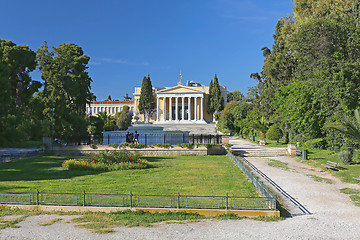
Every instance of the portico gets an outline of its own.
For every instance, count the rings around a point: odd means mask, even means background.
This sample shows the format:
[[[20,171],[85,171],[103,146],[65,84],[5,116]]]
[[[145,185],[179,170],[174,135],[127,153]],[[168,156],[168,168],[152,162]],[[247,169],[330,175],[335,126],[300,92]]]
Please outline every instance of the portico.
[[[204,116],[204,106],[205,92],[200,90],[191,88],[184,86],[175,86],[177,87],[167,88],[163,89],[156,92],[157,104],[156,115],[157,113],[156,122],[163,123],[205,123]]]

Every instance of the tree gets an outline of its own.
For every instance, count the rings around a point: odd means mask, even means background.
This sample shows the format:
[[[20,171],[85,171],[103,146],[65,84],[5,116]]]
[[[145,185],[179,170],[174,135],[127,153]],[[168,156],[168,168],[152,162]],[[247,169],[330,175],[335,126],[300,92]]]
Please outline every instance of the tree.
[[[244,95],[238,90],[235,90],[235,91],[228,93],[227,98],[228,101],[240,101],[244,99]]]
[[[87,65],[90,59],[86,54],[85,56],[81,47],[72,43],[68,44],[62,43],[57,48],[53,47],[53,51],[49,52],[46,41],[44,44],[37,52],[38,66],[42,73],[42,78],[45,82],[44,86],[43,95],[44,110],[43,113],[45,117],[51,121],[57,135],[74,134],[81,134],[86,132],[87,125],[85,123],[85,107],[93,97],[90,91],[92,81],[87,71]]]
[[[118,130],[127,130],[130,125],[131,127],[132,117],[133,115],[131,111],[129,111],[129,107],[125,105],[122,111],[115,114],[115,118],[116,126]]]
[[[358,144],[360,144],[360,117],[359,110],[357,109],[355,110],[354,111],[354,118],[348,117],[350,116],[347,117],[341,122],[330,124],[327,125],[327,128],[330,128],[340,132],[353,141]]]
[[[10,41],[0,39],[0,145],[6,141],[16,141],[20,139],[26,140],[40,135],[38,129],[36,134],[32,136],[28,135],[33,133],[33,131],[22,132],[23,129],[28,130],[33,129],[34,124],[28,126],[27,123],[34,123],[29,114],[32,108],[37,107],[30,104],[33,94],[38,91],[42,84],[38,81],[33,80],[29,74],[36,68],[36,62],[35,53],[27,46],[18,46],[14,43]]]
[[[10,109],[18,109],[25,105],[27,105],[33,93],[35,93],[40,88],[42,84],[38,81],[32,80],[29,74],[36,68],[36,56],[35,52],[31,50],[28,46],[18,46],[14,43],[10,41],[0,39],[0,60],[1,76],[3,85],[1,85],[2,90],[7,92],[3,95],[7,96],[6,103],[2,103],[9,105]]]
[[[266,137],[271,140],[277,140],[275,141],[279,142],[279,139],[283,136],[282,132],[280,128],[277,124],[273,124],[273,126],[272,124],[266,133]]]
[[[151,116],[155,109],[155,99],[153,94],[153,90],[149,74],[148,77],[144,76],[142,83],[140,97],[139,102],[139,106],[138,106],[140,114],[144,114],[144,120],[148,122],[149,122]]]
[[[224,109],[224,99],[222,95],[221,96],[221,91],[217,76],[216,73],[214,79],[212,86],[211,87],[211,91],[209,97],[209,102],[210,106],[208,106],[208,112],[209,114],[213,114],[213,121],[217,120],[216,119],[216,115]],[[210,84],[211,86],[211,81]]]

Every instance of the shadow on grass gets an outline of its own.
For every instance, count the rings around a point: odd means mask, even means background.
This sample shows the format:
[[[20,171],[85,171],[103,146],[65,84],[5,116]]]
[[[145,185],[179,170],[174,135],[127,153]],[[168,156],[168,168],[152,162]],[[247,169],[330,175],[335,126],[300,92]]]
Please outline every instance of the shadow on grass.
[[[101,173],[105,171],[83,170],[73,170],[69,171],[62,168],[62,162],[72,157],[54,156],[44,154],[39,156],[27,158],[20,159],[5,163],[0,164],[0,181],[26,181],[43,180],[66,179],[72,178],[80,176],[91,175],[96,175]],[[0,186],[0,191],[6,191],[6,189]]]

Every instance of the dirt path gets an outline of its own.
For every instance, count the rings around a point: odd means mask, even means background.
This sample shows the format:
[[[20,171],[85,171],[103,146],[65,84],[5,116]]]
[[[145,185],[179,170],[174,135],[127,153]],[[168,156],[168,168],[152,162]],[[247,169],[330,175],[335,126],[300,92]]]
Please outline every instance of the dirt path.
[[[139,227],[128,228],[124,227],[115,228],[115,233],[101,235],[92,233],[88,230],[75,227],[69,220],[73,216],[60,216],[65,219],[45,227],[38,225],[51,219],[59,218],[59,216],[49,215],[29,217],[19,224],[21,228],[9,228],[0,230],[0,239],[123,239],[218,239],[327,239],[360,239],[360,208],[353,205],[348,195],[340,193],[339,189],[346,187],[360,189],[360,185],[344,183],[329,174],[302,163],[296,162],[294,158],[282,156],[280,157],[247,157],[249,161],[278,184],[281,188],[292,196],[311,212],[311,214],[304,214],[288,202],[289,208],[293,217],[277,222],[263,222],[251,220],[229,221],[206,220],[195,223],[175,224],[167,224],[161,223],[149,228]],[[287,163],[289,169],[284,169],[269,166],[268,162],[272,159]],[[332,184],[316,181],[309,175],[313,175],[332,180]],[[248,142],[244,143],[240,140],[230,141],[238,147],[251,146]]]

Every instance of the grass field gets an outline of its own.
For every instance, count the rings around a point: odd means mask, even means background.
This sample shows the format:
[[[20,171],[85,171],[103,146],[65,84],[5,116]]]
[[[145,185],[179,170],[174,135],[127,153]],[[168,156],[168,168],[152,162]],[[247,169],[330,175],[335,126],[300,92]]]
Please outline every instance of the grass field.
[[[309,160],[301,161],[303,162],[313,166],[323,168],[325,172],[326,171],[331,172],[333,175],[338,177],[342,179],[342,181],[347,182],[356,183],[360,183],[359,181],[353,179],[353,177],[359,177],[360,175],[360,163],[357,162],[347,165],[339,161],[338,152],[333,151],[329,150],[321,150],[315,149],[317,150],[309,150],[308,155]],[[330,161],[340,163],[340,171],[336,171],[327,169],[320,164],[324,164],[328,161]],[[300,157],[297,158],[300,159]]]
[[[0,164],[0,191],[29,191],[33,192],[37,189],[42,192],[81,192],[83,191],[95,193],[129,193],[130,191],[136,194],[175,194],[179,193],[189,195],[224,195],[227,193],[234,196],[257,197],[258,195],[251,183],[250,184],[242,173],[231,161],[227,156],[189,156],[167,157],[146,157],[150,161],[152,167],[148,169],[128,170],[105,172],[73,170],[66,170],[61,167],[62,162],[69,157],[48,156],[47,155],[17,160],[11,162]]]

